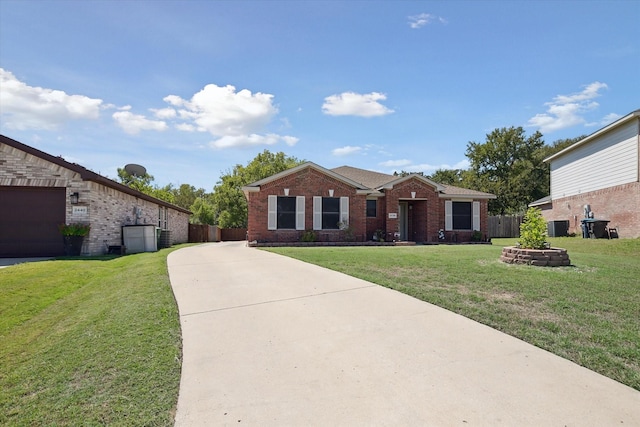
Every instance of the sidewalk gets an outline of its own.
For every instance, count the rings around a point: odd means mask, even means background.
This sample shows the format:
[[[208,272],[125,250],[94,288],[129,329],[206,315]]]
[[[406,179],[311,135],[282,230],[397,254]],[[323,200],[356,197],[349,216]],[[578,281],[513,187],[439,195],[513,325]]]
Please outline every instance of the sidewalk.
[[[175,426],[249,425],[254,426],[497,426],[640,426],[640,392],[514,338],[453,313],[386,288],[319,267],[245,246],[243,242],[204,244],[171,252],[168,259],[170,279],[180,310],[183,339],[183,367]]]

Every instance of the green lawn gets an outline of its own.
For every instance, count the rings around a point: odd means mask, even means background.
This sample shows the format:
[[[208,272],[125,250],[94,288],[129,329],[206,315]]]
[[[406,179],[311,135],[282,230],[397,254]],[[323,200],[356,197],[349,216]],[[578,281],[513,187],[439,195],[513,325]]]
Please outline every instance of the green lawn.
[[[172,425],[179,387],[181,355],[181,343],[178,313],[167,274],[166,259],[171,250],[119,257],[45,261],[0,269],[0,425],[62,425]],[[514,240],[495,240],[493,246],[469,245],[456,246],[280,248],[272,250],[360,277],[401,291],[465,315],[551,351],[640,390],[640,240],[608,240],[552,239],[553,245],[568,248],[574,267],[546,268],[507,265],[498,261],[501,248]]]
[[[508,265],[498,261],[502,247],[515,244],[515,239],[494,239],[493,246],[479,245],[392,247],[323,247],[271,248],[267,250],[340,271],[394,289],[456,312],[531,343],[623,383],[640,390],[640,239],[593,240],[578,238],[549,239],[553,246],[568,249],[573,266],[550,268]]]
[[[168,278],[166,258],[171,249],[158,252],[139,254],[122,257],[106,257],[45,261],[14,266],[0,270],[0,425],[50,425],[65,426],[88,425],[172,425],[178,395],[181,364],[181,339],[178,312]]]

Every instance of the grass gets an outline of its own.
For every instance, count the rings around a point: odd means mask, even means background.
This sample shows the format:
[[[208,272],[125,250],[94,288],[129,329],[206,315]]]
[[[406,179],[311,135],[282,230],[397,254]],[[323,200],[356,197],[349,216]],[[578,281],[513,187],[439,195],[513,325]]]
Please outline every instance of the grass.
[[[271,248],[267,250],[340,271],[391,288],[445,308],[490,326],[568,359],[640,391],[640,239],[595,240],[576,238],[549,239],[553,246],[567,248],[573,265],[569,267],[546,268],[503,264],[498,259],[503,246],[513,245],[516,239],[494,239],[493,246],[481,245],[390,247],[323,247]]]
[[[53,426],[98,425],[173,425],[179,387],[181,363],[181,339],[178,312],[167,274],[166,257],[173,248],[154,253],[137,254],[124,257],[103,257],[64,259],[23,264],[0,270],[0,426],[49,425]]]

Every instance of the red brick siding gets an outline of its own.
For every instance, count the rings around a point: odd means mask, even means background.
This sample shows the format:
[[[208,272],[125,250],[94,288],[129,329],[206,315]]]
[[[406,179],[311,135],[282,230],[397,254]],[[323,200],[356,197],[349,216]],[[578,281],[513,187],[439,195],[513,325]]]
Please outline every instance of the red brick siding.
[[[305,228],[310,231],[313,227],[313,196],[329,197],[329,188],[334,190],[333,197],[349,197],[349,216],[354,238],[357,242],[366,240],[366,195],[357,195],[354,188],[342,182],[311,168],[307,168],[294,174],[264,184],[259,192],[249,193],[248,239],[269,242],[288,242],[299,241],[304,231],[290,230],[268,230],[268,195],[284,196],[284,189],[289,188],[289,196],[305,196]],[[323,230],[316,233],[321,241],[339,241],[345,238],[343,230]]]
[[[569,231],[581,235],[581,221],[584,217],[584,205],[589,205],[594,213],[595,218],[610,220],[609,226],[618,228],[619,237],[626,237],[635,238],[640,237],[640,182],[635,182],[554,200],[551,209],[545,209],[541,212],[547,221],[556,220],[569,220]]]
[[[437,242],[439,229],[444,229],[444,201],[433,187],[416,178],[405,181],[386,191],[385,196],[378,199],[376,218],[366,218],[366,195],[358,195],[353,187],[311,168],[307,168],[297,173],[275,180],[263,185],[259,192],[248,192],[249,217],[248,222],[248,241],[273,242],[295,242],[301,239],[303,231],[291,230],[268,230],[268,195],[284,196],[284,189],[289,188],[289,196],[305,196],[305,228],[310,231],[313,227],[313,196],[329,197],[328,189],[334,189],[334,197],[349,197],[350,223],[355,241],[371,241],[376,230],[381,229],[385,234],[385,239],[389,241],[394,239],[394,233],[399,232],[399,219],[388,218],[388,213],[398,213],[399,201],[406,201],[410,207],[408,215],[408,239],[418,242]],[[340,241],[345,239],[345,232],[337,230],[323,230],[317,232],[318,241]],[[479,200],[481,209],[481,225],[483,236],[487,234],[488,213],[486,200]],[[473,232],[458,232],[458,242],[470,241]],[[413,199],[411,192],[417,193]]]

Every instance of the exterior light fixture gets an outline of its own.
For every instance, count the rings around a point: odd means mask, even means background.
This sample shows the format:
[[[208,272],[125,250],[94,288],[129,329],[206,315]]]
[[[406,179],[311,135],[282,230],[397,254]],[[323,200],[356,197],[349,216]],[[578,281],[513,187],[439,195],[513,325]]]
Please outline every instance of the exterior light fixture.
[[[289,196],[289,188],[285,188],[284,190],[284,194],[285,196]]]
[[[76,205],[74,204],[78,204],[79,200],[79,193],[77,192],[73,192],[75,193],[70,194],[70,203]]]
[[[329,193],[329,197],[333,197],[334,193],[334,190],[333,189],[329,189],[328,191]]]

